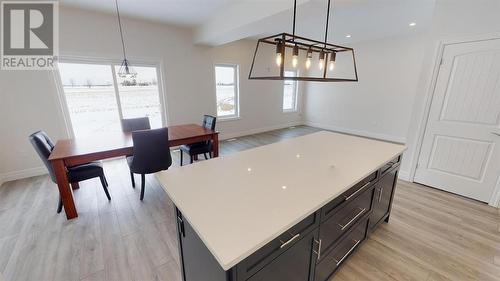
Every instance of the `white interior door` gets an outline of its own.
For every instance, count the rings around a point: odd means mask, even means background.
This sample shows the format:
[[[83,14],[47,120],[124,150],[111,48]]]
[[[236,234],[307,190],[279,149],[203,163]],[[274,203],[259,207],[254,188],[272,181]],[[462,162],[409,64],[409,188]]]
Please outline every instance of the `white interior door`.
[[[485,202],[491,202],[492,196],[499,179],[500,169],[500,39],[447,45],[444,50],[442,63],[439,72],[431,106],[414,181]]]

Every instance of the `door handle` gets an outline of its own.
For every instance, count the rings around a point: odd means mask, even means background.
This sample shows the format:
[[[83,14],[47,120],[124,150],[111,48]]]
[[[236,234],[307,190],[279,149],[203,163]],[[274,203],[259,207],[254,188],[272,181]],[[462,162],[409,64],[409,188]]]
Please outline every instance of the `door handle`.
[[[500,133],[495,132],[491,132],[493,135],[500,136]]]
[[[317,260],[319,261],[321,257],[322,240],[323,239],[319,239],[319,241],[315,239],[314,238],[314,242],[318,244],[318,251],[315,251],[313,250],[314,253],[317,254]]]

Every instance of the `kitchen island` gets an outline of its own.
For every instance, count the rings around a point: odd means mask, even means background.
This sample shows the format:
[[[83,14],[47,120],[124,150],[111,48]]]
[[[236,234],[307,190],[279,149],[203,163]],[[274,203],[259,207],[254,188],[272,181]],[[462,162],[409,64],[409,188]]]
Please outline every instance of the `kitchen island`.
[[[322,131],[187,166],[158,173],[156,177],[176,207],[177,223],[183,277],[184,281],[256,281],[261,280],[326,281],[380,223],[388,221],[402,153],[405,149],[404,145],[379,141],[337,133]]]

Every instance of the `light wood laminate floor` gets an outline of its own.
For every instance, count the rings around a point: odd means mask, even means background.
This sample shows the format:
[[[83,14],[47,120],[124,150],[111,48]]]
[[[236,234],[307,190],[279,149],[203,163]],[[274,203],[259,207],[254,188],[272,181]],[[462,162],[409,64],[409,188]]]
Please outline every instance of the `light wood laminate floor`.
[[[80,218],[70,221],[66,220],[64,214],[56,214],[57,188],[46,175],[6,183],[0,187],[0,270],[7,281],[22,280],[164,280],[175,281],[180,280],[180,269],[177,250],[176,229],[172,204],[153,176],[148,176],[144,202],[139,201],[139,188],[132,189],[126,163],[122,159],[105,162],[105,170],[110,186],[112,201],[108,202],[98,180],[82,181],[80,189],[74,192]],[[478,202],[416,184],[399,181],[390,223],[382,225],[345,264],[331,281],[346,280],[500,280],[500,211]],[[301,126],[294,128],[274,131],[221,142],[221,156],[253,147],[317,131],[310,127]],[[178,165],[179,154],[174,152],[174,165]]]

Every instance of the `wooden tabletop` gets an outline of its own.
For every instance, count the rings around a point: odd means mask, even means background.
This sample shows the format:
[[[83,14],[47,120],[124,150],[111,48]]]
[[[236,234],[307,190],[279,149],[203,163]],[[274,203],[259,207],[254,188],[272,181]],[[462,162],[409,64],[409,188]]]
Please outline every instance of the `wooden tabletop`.
[[[116,151],[119,155],[121,150],[130,150],[133,148],[132,133],[116,132],[109,132],[81,138],[58,140],[49,158],[49,161],[102,153],[107,152],[112,153]],[[168,127],[169,131],[169,140],[172,147],[180,144],[184,144],[186,139],[216,134],[218,133],[195,124],[186,124],[182,125],[172,126]]]

